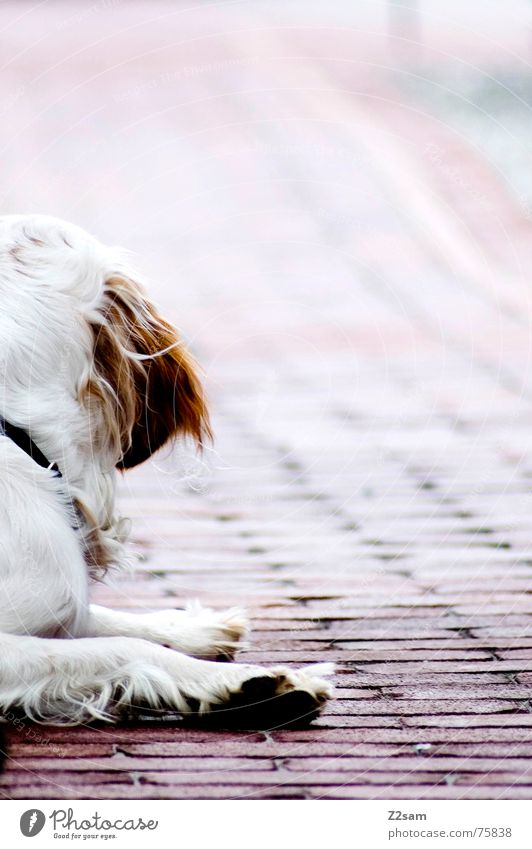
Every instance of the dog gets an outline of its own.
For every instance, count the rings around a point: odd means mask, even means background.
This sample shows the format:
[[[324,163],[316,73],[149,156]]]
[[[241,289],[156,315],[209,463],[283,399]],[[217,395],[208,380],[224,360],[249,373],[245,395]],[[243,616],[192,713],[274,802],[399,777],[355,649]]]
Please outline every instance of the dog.
[[[111,610],[89,602],[90,583],[127,561],[127,523],[115,513],[115,476],[145,461],[164,445],[178,438],[192,438],[200,449],[212,437],[208,411],[198,368],[175,328],[161,316],[120,250],[105,246],[78,227],[48,216],[0,216],[0,695],[0,715],[21,712],[33,721],[52,724],[78,724],[97,720],[114,721],[133,710],[172,711],[186,718],[209,719],[220,725],[287,726],[316,716],[333,692],[326,678],[333,670],[329,663],[297,669],[216,662],[222,656],[231,660],[248,628],[244,612],[235,608],[221,612],[199,607],[134,613]]]

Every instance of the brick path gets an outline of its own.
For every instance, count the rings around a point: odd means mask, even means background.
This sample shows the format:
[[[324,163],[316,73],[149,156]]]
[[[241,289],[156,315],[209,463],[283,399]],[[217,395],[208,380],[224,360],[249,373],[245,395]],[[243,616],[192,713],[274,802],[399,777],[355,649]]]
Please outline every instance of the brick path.
[[[1,794],[22,798],[530,798],[532,643],[532,406],[530,261],[532,229],[528,204],[529,143],[518,135],[528,120],[525,106],[482,72],[526,82],[524,5],[508,3],[504,21],[484,16],[476,31],[454,24],[448,2],[445,20],[423,19],[421,47],[404,40],[417,22],[396,17],[390,38],[383,15],[368,10],[354,18],[350,3],[225,4],[144,3],[2,4],[0,19],[3,177],[0,210],[46,211],[74,220],[105,238],[135,249],[155,281],[152,290],[184,329],[206,369],[217,440],[203,464],[180,450],[124,477],[120,505],[132,519],[138,560],[134,575],[115,576],[110,587],[97,589],[97,600],[125,608],[178,606],[193,596],[214,607],[245,603],[253,617],[253,641],[241,660],[302,664],[323,659],[338,662],[338,698],[311,729],[263,734],[185,730],[169,722],[74,729],[12,728],[10,765],[0,780]]]

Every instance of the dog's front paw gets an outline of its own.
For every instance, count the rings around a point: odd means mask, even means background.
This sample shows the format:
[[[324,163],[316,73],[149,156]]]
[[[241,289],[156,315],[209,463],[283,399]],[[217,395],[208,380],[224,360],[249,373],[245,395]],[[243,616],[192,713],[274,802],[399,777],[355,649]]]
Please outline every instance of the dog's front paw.
[[[232,660],[237,649],[242,647],[242,642],[250,630],[246,613],[240,608],[235,607],[224,611],[217,611],[194,604],[183,610],[163,610],[151,615],[151,624],[156,634],[156,641],[165,646],[195,657],[222,660]]]
[[[307,725],[318,716],[333,693],[333,686],[324,678],[335,672],[331,663],[323,663],[296,670],[281,666],[265,669],[258,667],[235,666],[228,669],[229,675],[220,674],[220,682],[225,692],[213,701],[205,699],[195,704],[191,703],[192,712],[187,718],[190,723],[222,728],[255,729],[269,729],[299,727]]]

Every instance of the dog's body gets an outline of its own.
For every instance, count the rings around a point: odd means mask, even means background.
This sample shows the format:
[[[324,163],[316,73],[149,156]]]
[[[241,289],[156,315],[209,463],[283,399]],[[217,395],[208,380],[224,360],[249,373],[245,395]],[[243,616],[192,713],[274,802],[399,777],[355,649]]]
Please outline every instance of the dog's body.
[[[8,423],[30,434],[34,444],[61,472],[42,467],[5,434],[0,435],[0,713],[16,709],[39,721],[72,723],[118,716],[121,708],[139,705],[205,714],[222,706],[244,705],[282,693],[275,721],[292,721],[295,710],[316,713],[330,693],[327,683],[315,676],[326,669],[289,670],[217,663],[204,658],[231,657],[247,627],[242,611],[172,610],[130,615],[89,604],[89,580],[124,560],[124,523],[114,513],[115,470],[136,466],[174,436],[190,436],[200,444],[210,433],[207,409],[194,363],[175,331],[156,311],[117,250],[106,248],[75,226],[42,216],[0,216],[0,413]],[[268,724],[268,712],[263,710],[261,722]]]

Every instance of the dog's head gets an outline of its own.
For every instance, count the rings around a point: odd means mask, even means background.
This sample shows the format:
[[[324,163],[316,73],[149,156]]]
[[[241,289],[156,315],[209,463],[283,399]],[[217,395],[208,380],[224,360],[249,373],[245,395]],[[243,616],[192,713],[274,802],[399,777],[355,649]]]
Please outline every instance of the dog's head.
[[[128,469],[142,463],[169,440],[180,435],[192,437],[200,447],[211,437],[208,412],[197,366],[174,327],[160,315],[139,284],[125,275],[116,274],[108,277],[105,282],[97,313],[91,320],[93,339],[93,361],[89,376],[81,391],[82,400],[91,409],[98,408],[98,419],[104,423],[103,439],[118,458],[117,469]]]
[[[130,468],[143,462],[170,439],[180,435],[192,437],[201,447],[210,436],[209,418],[197,367],[175,328],[163,319],[128,266],[121,251],[103,246],[80,228],[47,216],[0,216],[0,293],[2,304],[0,315],[0,374],[3,378],[3,398],[6,415],[15,423],[32,429],[46,450],[66,453],[73,438],[106,467]],[[54,423],[59,437],[54,439]]]

